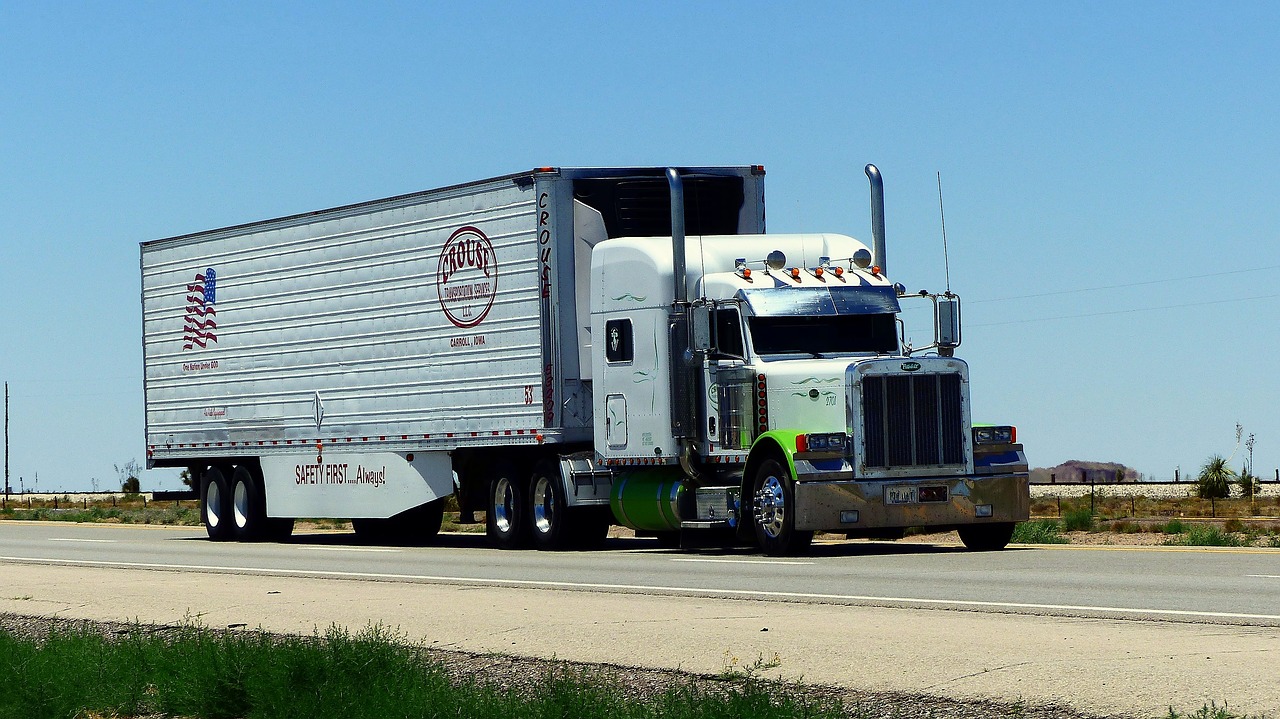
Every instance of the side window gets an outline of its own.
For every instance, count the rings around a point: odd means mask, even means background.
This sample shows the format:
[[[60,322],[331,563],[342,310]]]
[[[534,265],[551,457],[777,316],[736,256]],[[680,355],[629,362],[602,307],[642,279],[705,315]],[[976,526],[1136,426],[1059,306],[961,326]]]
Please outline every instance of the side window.
[[[615,319],[606,321],[605,352],[607,361],[611,363],[631,362],[633,358],[632,324],[630,319]]]
[[[745,356],[741,318],[738,309],[721,308],[715,311],[715,337],[717,349],[716,357],[735,357],[740,358]]]

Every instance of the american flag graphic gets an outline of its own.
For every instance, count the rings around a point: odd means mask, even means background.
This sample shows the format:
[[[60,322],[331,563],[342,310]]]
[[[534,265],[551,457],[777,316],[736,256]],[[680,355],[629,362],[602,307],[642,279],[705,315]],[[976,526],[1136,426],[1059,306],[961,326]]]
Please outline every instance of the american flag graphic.
[[[218,342],[214,331],[217,327],[215,303],[216,295],[216,274],[214,269],[210,268],[201,273],[197,273],[193,282],[187,285],[186,308],[184,319],[184,350],[191,350],[197,347],[204,348],[209,344]]]

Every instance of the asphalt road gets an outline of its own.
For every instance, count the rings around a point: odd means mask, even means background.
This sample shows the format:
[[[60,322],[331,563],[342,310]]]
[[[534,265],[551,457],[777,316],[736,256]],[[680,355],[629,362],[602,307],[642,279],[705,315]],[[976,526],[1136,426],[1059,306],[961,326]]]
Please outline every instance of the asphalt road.
[[[408,638],[434,647],[714,673],[766,660],[768,675],[867,690],[1056,703],[1106,715],[1165,716],[1170,705],[1187,713],[1212,700],[1242,712],[1280,717],[1280,551],[1167,548],[1018,548],[996,553],[968,553],[957,547],[883,543],[819,545],[811,557],[775,560],[744,552],[683,553],[661,549],[649,540],[614,540],[605,551],[582,553],[505,552],[487,549],[481,536],[446,535],[435,548],[361,547],[350,534],[303,534],[284,544],[213,544],[195,529],[0,522],[0,613],[169,623],[195,619],[208,625],[309,633],[335,624],[355,629],[378,623],[396,628]]]
[[[958,546],[855,542],[817,544],[809,557],[772,559],[744,551],[684,552],[662,549],[651,539],[612,539],[605,551],[556,553],[492,550],[478,535],[445,535],[433,547],[375,547],[359,545],[350,533],[303,534],[281,544],[212,543],[204,539],[203,529],[133,529],[116,526],[13,522],[0,529],[0,561],[50,563],[65,562],[141,568],[511,586],[884,606],[944,607],[1068,616],[1100,616],[1280,626],[1280,552],[1239,549],[1127,547],[1013,548],[1002,552],[971,553]]]

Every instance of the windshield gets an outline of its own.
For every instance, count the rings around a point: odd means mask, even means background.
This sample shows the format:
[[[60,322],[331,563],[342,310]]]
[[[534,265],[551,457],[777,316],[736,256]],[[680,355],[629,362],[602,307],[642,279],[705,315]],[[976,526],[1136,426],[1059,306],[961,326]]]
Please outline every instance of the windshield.
[[[897,353],[898,340],[894,313],[878,314],[748,317],[748,326],[754,351],[761,355],[792,353],[806,353],[816,356],[843,353]]]

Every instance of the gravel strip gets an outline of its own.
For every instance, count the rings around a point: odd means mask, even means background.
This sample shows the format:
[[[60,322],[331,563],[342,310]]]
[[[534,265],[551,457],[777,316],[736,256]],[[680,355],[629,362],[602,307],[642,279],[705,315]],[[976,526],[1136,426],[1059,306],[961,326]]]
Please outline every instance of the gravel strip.
[[[629,698],[640,702],[673,688],[692,687],[701,693],[715,695],[728,693],[749,680],[741,676],[721,676],[603,664],[593,664],[502,655],[422,648],[421,653],[427,661],[442,666],[451,679],[459,682],[472,680],[501,689],[527,693],[536,691],[543,678],[558,675],[582,676],[588,681],[614,685]],[[1035,705],[987,700],[959,700],[931,695],[851,690],[843,687],[781,683],[771,680],[760,680],[790,691],[797,696],[837,700],[843,703],[850,719],[1132,719],[1126,716],[1085,714],[1063,705]],[[179,628],[171,625],[132,624],[0,614],[0,631],[18,637],[40,641],[56,629],[93,631],[109,638],[141,629],[158,634],[169,633]]]

